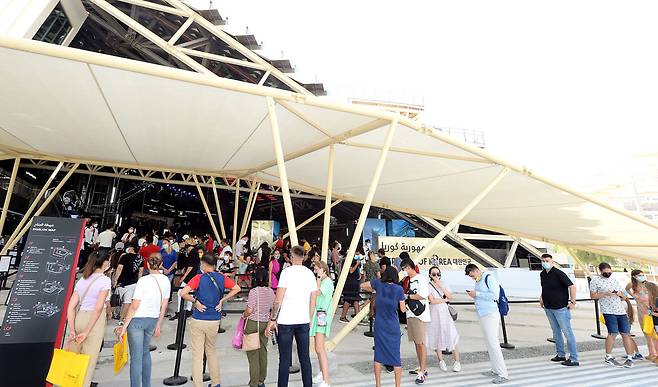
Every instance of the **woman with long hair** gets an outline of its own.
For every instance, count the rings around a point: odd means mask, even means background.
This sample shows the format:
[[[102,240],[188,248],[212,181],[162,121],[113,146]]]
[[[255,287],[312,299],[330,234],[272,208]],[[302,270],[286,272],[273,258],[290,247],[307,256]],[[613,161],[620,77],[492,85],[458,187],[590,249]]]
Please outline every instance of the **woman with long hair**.
[[[268,268],[270,280],[270,287],[276,292],[278,285],[279,274],[281,270],[281,266],[279,262],[280,256],[280,252],[277,248],[271,256],[269,261]]]
[[[247,307],[243,313],[243,316],[247,321],[244,332],[246,334],[258,332],[260,341],[260,348],[252,351],[246,351],[247,358],[249,363],[249,374],[250,376],[249,387],[259,387],[263,386],[267,375],[267,346],[268,338],[265,334],[275,296],[274,292],[269,286],[269,281],[268,270],[263,267],[258,267],[255,273],[255,287],[249,291]]]
[[[381,280],[377,279],[361,284],[361,289],[371,292],[376,291],[377,297],[375,301],[377,313],[374,325],[375,330],[374,337],[375,344],[374,355],[374,371],[376,387],[381,387],[381,372],[382,364],[393,366],[395,374],[395,386],[400,387],[401,379],[401,357],[400,353],[401,333],[398,315],[398,311],[406,311],[405,298],[402,288],[398,283],[398,271],[389,265],[382,274]]]
[[[360,260],[354,259],[350,267],[345,283],[342,294],[343,298],[343,306],[341,315],[339,321],[343,323],[348,323],[347,313],[351,305],[354,309],[353,317],[360,312],[360,308],[359,304],[361,300],[359,289],[360,280],[361,276],[360,271]],[[367,323],[363,321],[359,324],[365,325]]]
[[[160,336],[162,322],[168,303],[170,292],[170,283],[167,277],[160,273],[162,266],[162,256],[158,253],[152,253],[148,259],[149,275],[140,278],[137,283],[128,312],[122,324],[115,329],[116,334],[120,339],[127,331],[128,335],[128,344],[130,355],[130,387],[149,387],[151,383],[151,356],[149,351],[151,338]]]
[[[637,314],[639,323],[642,328],[643,319],[647,314],[651,315],[650,312],[655,304],[658,297],[658,285],[651,282],[647,281],[646,276],[642,270],[636,269],[631,271],[631,282],[626,286],[626,290],[635,298],[637,307]],[[647,346],[649,351],[649,356],[647,357],[649,360],[658,362],[658,340],[654,339],[652,335],[647,335],[645,334]]]
[[[105,253],[102,257],[95,253],[91,253],[83,270],[83,276],[76,284],[67,309],[68,324],[70,328],[69,339],[77,344],[77,348],[71,348],[76,352],[90,356],[83,386],[90,386],[105,332],[106,318],[103,314],[111,287],[111,280],[103,273],[110,267],[110,256]]]
[[[452,295],[451,290],[447,284],[441,280],[441,270],[436,266],[432,266],[429,271],[430,277],[430,292],[429,296],[431,321],[427,327],[426,339],[425,343],[428,350],[434,350],[438,356],[440,369],[445,372],[447,371],[447,366],[444,360],[442,352],[444,350],[452,351],[455,359],[452,369],[455,373],[461,371],[459,351],[457,345],[460,338],[453,320],[450,314],[447,303],[451,301]]]
[[[314,273],[316,274],[318,291],[314,310],[310,327],[310,336],[315,338],[315,350],[318,357],[321,373],[313,381],[319,383],[319,387],[330,387],[330,381],[328,359],[325,345],[326,339],[331,334],[331,324],[333,316],[330,312],[334,288],[333,282],[328,276],[329,269],[326,262],[319,261],[314,264]]]

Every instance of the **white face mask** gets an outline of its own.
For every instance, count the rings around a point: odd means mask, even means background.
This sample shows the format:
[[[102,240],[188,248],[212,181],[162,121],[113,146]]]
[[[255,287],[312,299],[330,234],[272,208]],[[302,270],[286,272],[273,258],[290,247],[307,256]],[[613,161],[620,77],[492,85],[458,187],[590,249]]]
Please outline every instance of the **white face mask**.
[[[634,278],[639,282],[642,283],[646,282],[646,276],[644,275],[639,275]]]

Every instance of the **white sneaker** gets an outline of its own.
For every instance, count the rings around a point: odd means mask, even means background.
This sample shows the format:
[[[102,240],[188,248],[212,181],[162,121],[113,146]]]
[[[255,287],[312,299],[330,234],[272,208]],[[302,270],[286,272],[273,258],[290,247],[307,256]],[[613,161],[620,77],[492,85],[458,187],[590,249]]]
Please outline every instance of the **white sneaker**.
[[[461,366],[460,362],[455,362],[452,369],[454,373],[455,372],[460,372],[461,370]]]
[[[321,372],[317,374],[313,377],[312,383],[317,384],[324,383],[323,378],[323,376]]]
[[[319,385],[318,387],[330,387],[330,384],[325,383],[327,382],[322,381]]]
[[[445,362],[445,360],[444,362],[443,360],[439,362],[439,367],[441,371],[446,372],[447,372],[447,366]]]

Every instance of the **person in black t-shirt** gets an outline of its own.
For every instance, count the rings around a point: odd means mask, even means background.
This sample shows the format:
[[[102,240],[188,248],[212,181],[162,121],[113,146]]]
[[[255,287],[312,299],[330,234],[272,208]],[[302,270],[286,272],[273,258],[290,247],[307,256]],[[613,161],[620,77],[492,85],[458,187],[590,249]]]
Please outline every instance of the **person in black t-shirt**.
[[[135,247],[131,245],[126,249],[126,253],[119,258],[118,265],[113,280],[113,287],[117,288],[122,303],[120,315],[121,321],[124,318],[132,301],[133,294],[135,290],[136,284],[143,272],[142,257],[135,253]]]
[[[571,317],[571,310],[576,306],[576,287],[566,274],[557,268],[550,254],[542,254],[541,259],[543,269],[540,274],[542,293],[540,300],[540,305],[544,309],[552,329],[557,355],[550,361],[559,362],[565,366],[579,366],[576,340],[570,323]],[[567,338],[568,348],[570,356],[568,360],[565,355],[563,335]]]
[[[205,253],[204,249],[200,245],[196,247],[190,247],[188,250],[187,256],[185,260],[185,268],[182,272],[182,281],[179,287],[184,288],[190,280],[200,273],[200,259]],[[178,296],[178,302],[176,312],[169,320],[176,320],[178,317],[182,300],[180,294],[180,290],[177,292]],[[188,315],[191,314],[192,304],[186,301],[185,308],[188,311]]]

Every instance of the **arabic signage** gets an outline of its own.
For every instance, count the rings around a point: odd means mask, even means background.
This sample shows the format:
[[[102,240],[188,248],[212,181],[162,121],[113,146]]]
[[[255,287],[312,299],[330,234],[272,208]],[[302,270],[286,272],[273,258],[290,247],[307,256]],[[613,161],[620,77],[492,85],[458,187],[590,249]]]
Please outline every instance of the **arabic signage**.
[[[0,331],[0,375],[11,375],[12,381],[9,385],[45,385],[45,378],[54,347],[60,347],[63,338],[66,309],[73,287],[83,230],[84,220],[67,218],[36,217],[32,223],[12,288],[6,313]]]
[[[417,261],[421,269],[426,270],[433,266],[438,266],[442,268],[457,270],[472,262],[471,258],[445,241],[442,241],[431,251],[424,253],[422,257],[418,256],[432,238],[402,237],[388,237],[380,236],[379,241],[380,247],[384,249],[387,257],[395,258],[399,257],[402,252],[407,252],[412,259],[420,258]]]

